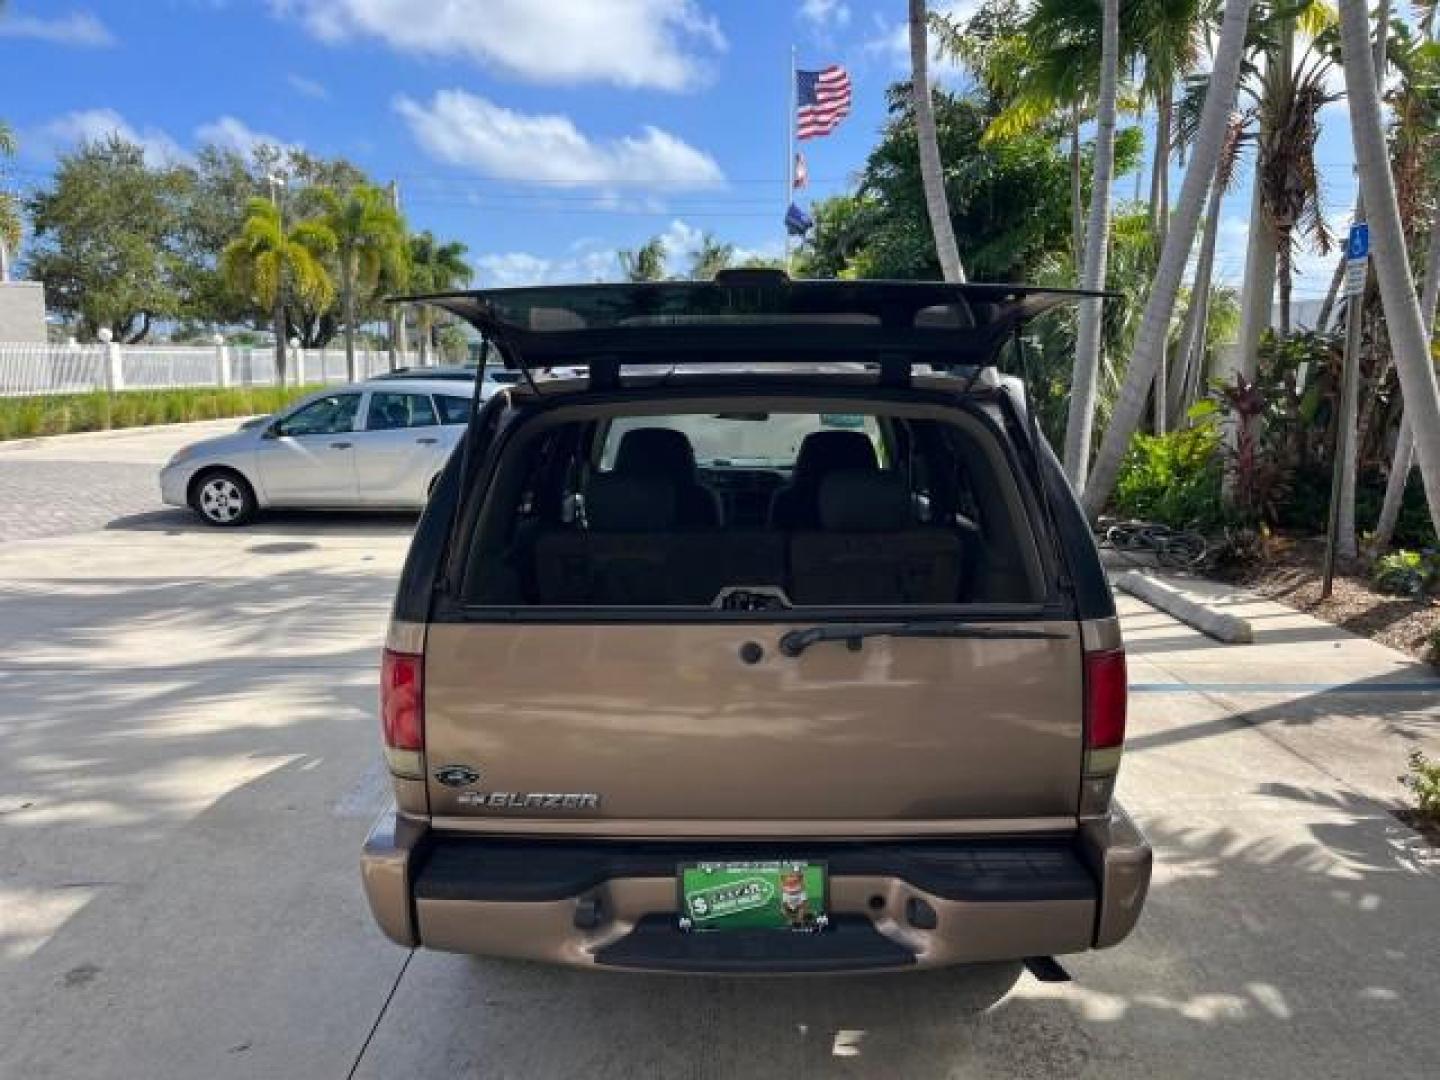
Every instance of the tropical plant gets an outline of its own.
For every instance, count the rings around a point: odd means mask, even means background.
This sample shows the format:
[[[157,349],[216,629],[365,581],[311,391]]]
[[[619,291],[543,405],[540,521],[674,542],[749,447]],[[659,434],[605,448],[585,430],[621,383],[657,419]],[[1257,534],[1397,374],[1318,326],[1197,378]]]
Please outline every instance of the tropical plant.
[[[1251,0],[1226,0],[1219,41],[1215,49],[1210,84],[1178,203],[1163,245],[1155,281],[1148,298],[1135,350],[1126,371],[1126,377],[1084,493],[1084,506],[1092,519],[1099,514],[1111,492],[1128,442],[1137,428],[1163,352],[1185,265],[1190,253],[1203,203],[1222,155],[1245,43],[1245,34]]]
[[[908,29],[911,66],[911,91],[919,163],[926,208],[935,247],[944,281],[964,282],[966,277],[956,240],[947,199],[928,69],[928,19],[925,0],[908,0]]]
[[[321,310],[332,305],[335,289],[323,261],[336,251],[336,238],[327,225],[317,220],[303,220],[287,227],[277,204],[263,198],[252,197],[247,205],[247,215],[239,235],[222,250],[219,263],[222,278],[233,292],[272,314],[275,341],[277,374],[282,385],[286,376],[287,327],[285,312],[286,298],[294,296]]]
[[[1128,449],[1115,488],[1114,504],[1116,512],[1125,517],[1187,529],[1212,529],[1227,522],[1220,494],[1222,467],[1219,449],[1221,443],[1213,406],[1192,426],[1161,435],[1137,435]]]
[[[1401,784],[1408,790],[1415,800],[1419,818],[1430,825],[1440,825],[1440,762],[1430,760],[1421,750],[1411,750],[1408,761],[1409,771],[1399,778]],[[1440,660],[1440,639],[1432,635],[1431,642],[1432,654]]]
[[[666,265],[668,254],[664,240],[661,236],[653,236],[638,249],[617,251],[617,256],[622,273],[626,280],[633,282],[649,282],[665,280],[667,273]]]
[[[1440,553],[1433,550],[1422,552],[1402,549],[1377,558],[1371,568],[1371,581],[1381,592],[1419,597],[1440,587]]]
[[[339,293],[344,321],[344,334],[348,377],[353,381],[358,378],[355,346],[359,305],[377,293],[382,282],[393,288],[402,287],[408,276],[408,255],[405,224],[386,192],[370,184],[358,184],[342,192],[327,188],[319,193],[325,212],[322,220],[335,239],[334,253],[338,263]]]
[[[409,286],[417,293],[437,293],[454,289],[470,281],[474,271],[464,258],[467,246],[459,242],[439,243],[431,231],[427,230],[409,237]],[[434,346],[434,308],[428,304],[416,304],[416,317],[421,363],[428,363],[431,350]]]
[[[707,232],[702,236],[700,244],[692,257],[689,277],[694,280],[712,280],[717,272],[728,267],[734,262],[735,249],[733,244],[723,243],[713,233]]]

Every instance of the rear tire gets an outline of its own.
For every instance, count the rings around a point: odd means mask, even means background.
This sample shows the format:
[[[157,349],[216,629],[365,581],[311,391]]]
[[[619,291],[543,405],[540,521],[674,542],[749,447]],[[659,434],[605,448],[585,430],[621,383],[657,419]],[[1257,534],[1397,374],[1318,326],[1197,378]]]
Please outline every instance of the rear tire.
[[[257,507],[256,497],[252,487],[242,475],[233,470],[220,468],[205,471],[192,482],[190,503],[192,508],[207,524],[218,527],[234,527],[246,524],[254,517]]]

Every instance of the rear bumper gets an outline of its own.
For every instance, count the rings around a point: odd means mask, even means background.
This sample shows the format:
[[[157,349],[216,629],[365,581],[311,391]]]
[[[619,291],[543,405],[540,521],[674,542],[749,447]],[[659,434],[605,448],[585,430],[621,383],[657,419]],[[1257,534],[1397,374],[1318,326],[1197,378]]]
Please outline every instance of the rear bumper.
[[[1151,849],[1118,805],[1109,819],[1066,837],[863,843],[702,843],[518,840],[463,837],[429,831],[425,824],[390,813],[378,821],[363,849],[362,874],[371,909],[385,934],[401,945],[582,966],[635,970],[734,973],[904,970],[1077,952],[1117,944],[1140,916],[1150,876]],[[676,925],[675,867],[679,862],[702,859],[823,858],[829,866],[832,927],[818,935],[765,932],[683,933]]]

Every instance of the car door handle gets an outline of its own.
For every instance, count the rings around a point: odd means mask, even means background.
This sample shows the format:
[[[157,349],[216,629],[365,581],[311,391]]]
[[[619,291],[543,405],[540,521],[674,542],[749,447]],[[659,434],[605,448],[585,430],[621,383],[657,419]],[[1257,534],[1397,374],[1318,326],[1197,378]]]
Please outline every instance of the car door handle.
[[[420,437],[415,440],[417,444],[426,445],[433,445],[437,443],[438,439],[431,437]]]
[[[331,443],[329,447],[337,449],[344,449],[351,448],[353,444],[347,441],[337,441]]]

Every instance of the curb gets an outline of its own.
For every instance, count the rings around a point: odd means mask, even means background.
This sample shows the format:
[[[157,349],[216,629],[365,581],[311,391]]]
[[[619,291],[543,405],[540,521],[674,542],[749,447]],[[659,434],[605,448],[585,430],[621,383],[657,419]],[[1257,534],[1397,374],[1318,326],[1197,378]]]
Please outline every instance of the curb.
[[[1217,612],[1171,585],[1154,577],[1133,570],[1116,575],[1115,584],[1117,588],[1171,615],[1210,637],[1227,644],[1249,644],[1254,642],[1254,631],[1248,620],[1230,614]]]

